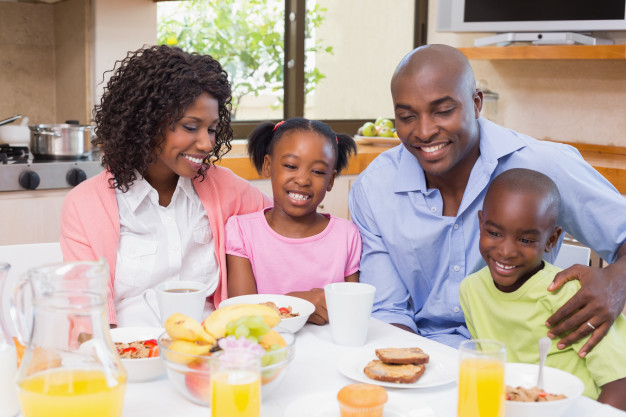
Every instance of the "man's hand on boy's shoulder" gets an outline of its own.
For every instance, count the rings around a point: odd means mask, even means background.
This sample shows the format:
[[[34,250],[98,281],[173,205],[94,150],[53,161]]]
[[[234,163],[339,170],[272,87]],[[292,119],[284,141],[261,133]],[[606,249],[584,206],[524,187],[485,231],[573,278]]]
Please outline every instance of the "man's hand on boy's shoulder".
[[[562,349],[592,333],[591,337],[579,351],[579,356],[583,357],[597,345],[607,333],[615,320],[624,308],[626,297],[626,246],[623,245],[620,251],[621,256],[618,261],[604,268],[595,268],[579,265],[575,265],[558,273],[548,290],[554,291],[560,288],[568,281],[578,279],[581,284],[581,289],[566,303],[549,318],[546,324],[550,329],[548,335],[553,338],[568,334],[558,342],[558,348]]]

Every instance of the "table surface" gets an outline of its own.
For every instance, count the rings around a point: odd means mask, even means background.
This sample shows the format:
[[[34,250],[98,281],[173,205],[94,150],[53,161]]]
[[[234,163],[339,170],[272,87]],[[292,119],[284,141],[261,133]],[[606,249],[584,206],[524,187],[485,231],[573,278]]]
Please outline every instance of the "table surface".
[[[295,404],[316,404],[311,408],[327,409],[334,406],[335,394],[344,386],[355,382],[337,371],[337,361],[345,355],[363,348],[339,346],[332,343],[329,326],[318,326],[307,324],[296,336],[295,358],[280,386],[262,401],[262,417],[291,417]],[[180,415],[190,417],[210,415],[209,409],[194,404],[181,397],[164,374],[157,380],[141,383],[128,383],[126,392],[123,416],[129,417],[150,415],[154,417]],[[456,417],[457,387],[455,381],[438,387],[409,389],[403,388],[387,388],[390,400],[388,404],[408,417]],[[375,319],[371,319],[366,346],[371,348],[415,345],[432,354],[450,357],[456,369],[457,350],[397,328]],[[567,417],[599,416],[608,417],[625,417],[626,413],[582,396],[568,410]],[[300,410],[298,417],[316,416],[318,410]]]

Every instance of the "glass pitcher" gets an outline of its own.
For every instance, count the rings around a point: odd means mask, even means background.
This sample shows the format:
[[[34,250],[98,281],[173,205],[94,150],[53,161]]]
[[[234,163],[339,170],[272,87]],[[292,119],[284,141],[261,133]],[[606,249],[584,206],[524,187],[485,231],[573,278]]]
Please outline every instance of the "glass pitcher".
[[[8,327],[4,322],[5,314],[4,309],[0,309],[0,417],[12,417],[17,415],[20,411],[17,394],[15,381],[17,370],[17,358],[15,345],[11,338]],[[0,306],[6,305],[4,298],[6,282],[10,266],[8,263],[0,262]]]
[[[15,290],[12,311],[19,339],[27,345],[17,377],[18,395],[24,417],[114,417],[121,416],[126,385],[126,372],[113,346],[106,317],[106,285],[108,278],[108,268],[104,259],[96,262],[79,262],[50,265],[29,270],[27,277],[18,283]],[[81,345],[80,339],[90,339]]]

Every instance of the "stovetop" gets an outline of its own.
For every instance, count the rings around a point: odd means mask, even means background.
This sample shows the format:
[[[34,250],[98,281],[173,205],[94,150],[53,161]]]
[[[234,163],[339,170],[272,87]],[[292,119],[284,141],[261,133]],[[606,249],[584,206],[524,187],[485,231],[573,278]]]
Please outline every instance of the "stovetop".
[[[11,191],[72,188],[88,178],[96,175],[103,170],[99,156],[93,153],[88,158],[69,160],[50,160],[34,158],[28,151],[28,147],[0,145],[0,191]]]

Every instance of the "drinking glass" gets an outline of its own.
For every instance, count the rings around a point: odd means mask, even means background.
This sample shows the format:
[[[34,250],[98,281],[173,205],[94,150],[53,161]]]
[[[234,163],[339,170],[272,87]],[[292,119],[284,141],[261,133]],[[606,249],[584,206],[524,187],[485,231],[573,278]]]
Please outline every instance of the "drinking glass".
[[[259,356],[249,351],[241,350],[224,350],[212,355],[210,361],[211,387],[211,405],[212,417],[259,417],[261,402],[261,385],[260,362]]]
[[[505,403],[505,374],[506,348],[504,344],[498,341],[477,339],[462,342],[459,348],[460,359],[459,364],[458,393],[458,417],[504,417]]]

